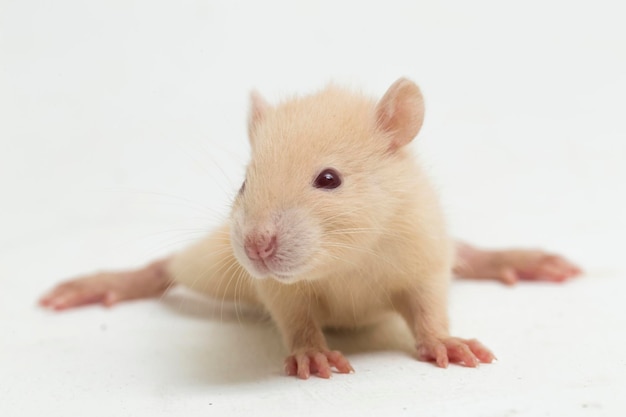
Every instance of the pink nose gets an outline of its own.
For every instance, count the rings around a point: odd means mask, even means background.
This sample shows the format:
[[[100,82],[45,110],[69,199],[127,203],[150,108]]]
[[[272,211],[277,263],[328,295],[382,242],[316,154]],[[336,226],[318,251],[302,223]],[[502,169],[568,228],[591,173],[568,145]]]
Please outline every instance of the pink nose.
[[[258,234],[251,234],[246,237],[244,245],[247,256],[252,260],[264,260],[269,258],[275,254],[277,246],[276,243],[276,235],[260,233]]]

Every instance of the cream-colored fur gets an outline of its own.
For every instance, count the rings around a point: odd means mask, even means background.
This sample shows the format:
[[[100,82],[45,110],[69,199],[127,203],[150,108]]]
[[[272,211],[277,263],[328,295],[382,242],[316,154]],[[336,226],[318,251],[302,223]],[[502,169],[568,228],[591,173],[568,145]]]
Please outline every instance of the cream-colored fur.
[[[388,312],[402,314],[416,338],[418,359],[433,360],[444,368],[450,361],[472,366],[493,361],[494,355],[477,341],[449,337],[446,310],[446,298],[452,251],[436,196],[419,166],[405,147],[420,130],[424,115],[423,98],[416,84],[400,78],[377,103],[361,95],[332,86],[313,96],[292,99],[273,108],[258,93],[252,93],[249,132],[252,154],[245,181],[235,201],[229,221],[205,239],[177,254],[132,271],[102,272],[61,283],[39,300],[42,306],[59,310],[97,302],[109,306],[121,301],[160,295],[177,282],[220,300],[249,304],[265,309],[280,327],[290,354],[285,363],[286,373],[308,379],[311,373],[330,378],[332,367],[345,374],[353,369],[341,353],[327,349],[322,327],[355,327],[375,321]],[[486,251],[458,243],[454,271],[463,277],[496,279],[512,285],[519,279],[562,281],[582,273],[577,266],[559,256],[539,251]]]
[[[446,297],[452,259],[452,245],[445,228],[437,197],[424,173],[405,145],[411,141],[422,125],[424,110],[422,96],[416,85],[404,78],[394,83],[378,103],[362,95],[333,86],[311,96],[291,99],[272,108],[257,94],[253,94],[249,131],[253,156],[247,170],[245,187],[235,201],[230,221],[206,239],[174,256],[167,267],[175,281],[216,298],[255,304],[266,309],[277,323],[291,352],[327,349],[321,327],[354,327],[369,323],[392,311],[398,312],[406,319],[416,338],[423,343],[448,337]],[[275,233],[278,241],[277,256],[267,261],[267,268],[249,259],[243,246],[247,235]],[[320,172],[329,166],[340,174],[343,184],[331,190],[315,188],[312,183]]]

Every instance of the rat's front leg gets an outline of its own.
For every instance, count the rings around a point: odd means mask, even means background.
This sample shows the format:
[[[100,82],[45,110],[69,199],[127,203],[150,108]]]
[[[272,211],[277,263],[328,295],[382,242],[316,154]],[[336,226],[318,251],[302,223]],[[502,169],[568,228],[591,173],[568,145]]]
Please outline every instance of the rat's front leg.
[[[310,292],[301,288],[296,289],[297,284],[287,286],[273,282],[265,282],[260,285],[260,293],[267,308],[282,334],[284,342],[290,353],[285,362],[285,372],[290,376],[296,376],[301,379],[308,379],[312,374],[322,378],[331,378],[333,367],[340,373],[349,373],[354,371],[348,360],[338,351],[331,351],[328,347],[321,326],[312,315],[312,309],[315,303]]]
[[[455,363],[461,363],[469,367],[476,367],[480,362],[491,363],[495,358],[492,352],[475,339],[463,339],[450,336],[448,328],[447,303],[447,279],[444,275],[431,280],[419,282],[411,288],[397,295],[394,300],[394,304],[397,310],[407,322],[416,340],[418,359],[425,361],[434,361],[439,367],[446,368],[450,362]]]
[[[292,324],[292,328],[287,328],[280,326],[285,338],[288,343],[290,354],[285,360],[285,372],[290,376],[296,376],[301,379],[308,379],[311,374],[316,375],[322,378],[330,378],[332,375],[332,368],[334,368],[340,373],[349,373],[354,371],[348,360],[338,350],[331,351],[327,345],[320,327],[315,322],[304,319]]]

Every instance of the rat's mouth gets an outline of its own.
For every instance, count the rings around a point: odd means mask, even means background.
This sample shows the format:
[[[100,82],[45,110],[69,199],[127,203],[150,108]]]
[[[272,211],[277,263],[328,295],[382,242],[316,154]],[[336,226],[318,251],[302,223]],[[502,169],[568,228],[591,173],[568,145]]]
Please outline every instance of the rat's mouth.
[[[285,282],[285,283],[297,281],[297,272],[300,268],[285,267],[284,265],[278,265],[270,260],[249,260],[250,266],[247,271],[254,277],[260,279],[272,277],[281,282]]]
[[[272,271],[270,269],[263,260],[252,260],[248,259],[249,264],[250,262],[250,266],[247,271],[252,275],[257,278],[264,278],[271,275]]]

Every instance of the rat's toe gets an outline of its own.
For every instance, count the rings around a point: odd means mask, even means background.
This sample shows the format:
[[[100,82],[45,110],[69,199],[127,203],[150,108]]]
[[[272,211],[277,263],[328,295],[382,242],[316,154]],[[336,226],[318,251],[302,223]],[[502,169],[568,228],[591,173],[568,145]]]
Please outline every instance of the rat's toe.
[[[478,358],[474,354],[468,345],[464,343],[460,340],[455,340],[453,339],[446,343],[447,351],[450,361],[458,363],[462,363],[466,366],[471,367],[477,367],[479,362]]]
[[[507,267],[506,267],[501,270],[499,275],[498,278],[501,282],[507,285],[514,285],[518,282],[519,278],[518,274],[516,272],[513,268]]]
[[[441,341],[435,340],[436,341],[425,342],[418,345],[418,359],[422,361],[434,361],[439,367],[443,368],[447,368],[449,362],[448,353],[446,347]]]
[[[297,364],[297,374],[298,378],[303,379],[308,379],[310,376],[310,360],[307,354],[302,353],[295,355],[296,360]]]
[[[326,379],[332,377],[332,372],[327,357],[322,353],[314,353],[311,358],[311,372],[322,378]]]
[[[492,363],[496,359],[494,354],[486,347],[482,343],[475,339],[470,340],[466,341],[467,344],[476,357],[481,361],[479,362],[488,363]]]
[[[338,372],[343,373],[353,373],[354,369],[349,362],[341,352],[337,351],[331,351],[325,354],[330,364],[336,368]]]
[[[296,376],[297,374],[298,369],[297,362],[294,356],[288,356],[290,357],[286,358],[284,366],[285,372],[288,376]]]

